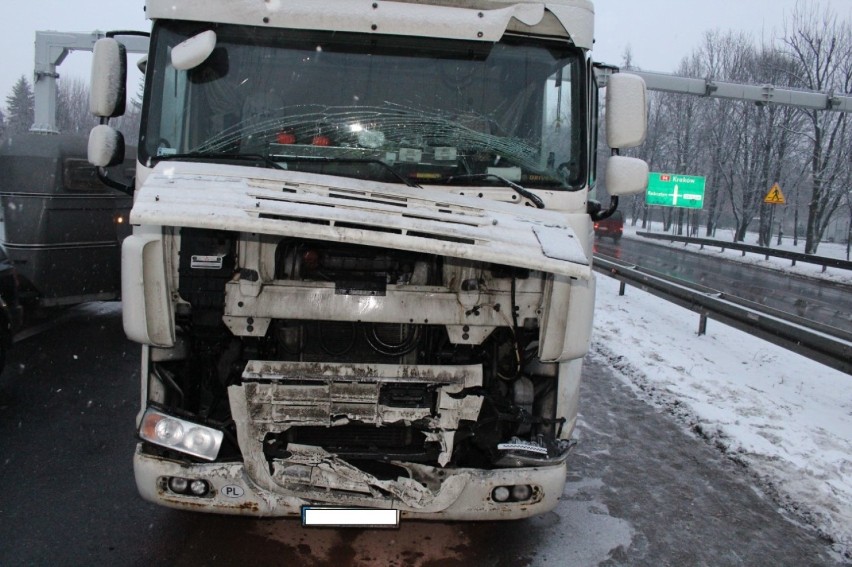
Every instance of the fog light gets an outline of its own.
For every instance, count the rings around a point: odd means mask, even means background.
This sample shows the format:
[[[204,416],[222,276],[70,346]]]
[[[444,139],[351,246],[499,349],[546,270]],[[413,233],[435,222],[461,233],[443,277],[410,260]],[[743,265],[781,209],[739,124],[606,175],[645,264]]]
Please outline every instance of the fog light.
[[[208,486],[206,482],[202,480],[193,480],[190,484],[190,490],[193,495],[198,496],[204,496],[208,491]]]
[[[508,488],[503,486],[499,486],[494,489],[492,493],[492,497],[495,501],[500,502],[504,502],[509,499],[510,492]]]
[[[171,477],[168,481],[168,486],[171,491],[177,493],[185,493],[188,487],[189,483],[187,479],[179,477]]]
[[[519,501],[524,501],[529,499],[532,493],[532,488],[528,485],[516,485],[512,487],[511,494],[513,499]]]

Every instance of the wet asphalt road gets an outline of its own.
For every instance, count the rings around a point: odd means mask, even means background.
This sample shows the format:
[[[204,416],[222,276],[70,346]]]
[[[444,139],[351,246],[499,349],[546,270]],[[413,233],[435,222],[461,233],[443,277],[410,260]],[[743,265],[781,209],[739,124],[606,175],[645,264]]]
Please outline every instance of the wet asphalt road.
[[[849,284],[819,280],[752,265],[746,265],[714,255],[718,248],[707,248],[707,254],[697,254],[695,246],[685,249],[667,246],[661,241],[623,238],[617,244],[608,239],[598,239],[595,246],[596,252],[638,265],[665,275],[698,284],[798,316],[825,324],[847,332],[852,332],[852,295]]]
[[[561,566],[622,565],[672,566],[837,565],[828,545],[810,529],[794,525],[752,482],[749,473],[638,397],[608,371],[606,361],[591,355],[587,362],[578,434],[580,445],[570,461],[569,481],[556,511],[520,522],[454,523],[404,522],[398,530],[365,530],[303,529],[297,521],[223,517],[174,511],[143,502],[137,495],[132,475],[133,427],[139,396],[138,348],[124,338],[117,304],[99,304],[76,310],[61,323],[15,345],[0,380],[0,565],[307,565],[476,566],[557,565]]]

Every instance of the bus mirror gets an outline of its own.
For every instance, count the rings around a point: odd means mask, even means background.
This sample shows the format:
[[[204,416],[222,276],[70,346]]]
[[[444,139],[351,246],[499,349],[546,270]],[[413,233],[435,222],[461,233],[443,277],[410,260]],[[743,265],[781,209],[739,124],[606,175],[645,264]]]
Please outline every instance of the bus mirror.
[[[104,38],[97,41],[94,46],[91,73],[90,111],[93,115],[103,118],[117,117],[124,114],[126,101],[126,80],[127,70],[126,51],[124,46],[113,38]]]
[[[171,62],[173,67],[177,70],[189,70],[194,68],[201,64],[208,58],[215,48],[217,40],[216,32],[209,30],[198,34],[182,42],[174,47],[171,52]]]
[[[616,73],[608,78],[606,97],[606,132],[608,145],[612,148],[627,148],[639,146],[644,142],[647,122],[647,96],[645,82],[641,77],[627,73]]]
[[[608,160],[606,170],[606,179],[605,183],[607,192],[611,197],[627,196],[643,192],[647,188],[649,173],[648,163],[640,159],[621,156],[611,156]]]
[[[98,125],[91,130],[88,143],[88,161],[93,165],[97,167],[109,167],[120,164],[124,161],[125,148],[124,136],[120,132],[108,125]]]

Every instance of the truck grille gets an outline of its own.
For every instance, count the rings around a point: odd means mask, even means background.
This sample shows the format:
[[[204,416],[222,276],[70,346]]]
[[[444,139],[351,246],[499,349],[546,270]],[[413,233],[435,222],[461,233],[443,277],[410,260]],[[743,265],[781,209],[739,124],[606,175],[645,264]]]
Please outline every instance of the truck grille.
[[[351,424],[343,426],[331,427],[293,427],[280,434],[267,436],[264,442],[264,451],[267,459],[288,458],[287,446],[291,443],[320,447],[332,454],[348,460],[367,459],[385,461],[401,460],[419,462],[431,462],[436,460],[440,450],[439,443],[426,443],[426,436],[423,432],[408,426],[401,425],[381,427],[369,426],[358,424]]]
[[[479,390],[482,383],[482,368],[478,365],[452,365],[343,364],[253,360],[248,362],[242,376],[242,384],[228,389],[235,419],[245,415],[246,423],[241,435],[262,442],[265,457],[283,463],[290,461],[289,452],[303,452],[303,447],[314,447],[341,458],[353,460],[371,459],[381,461],[399,460],[438,463],[443,467],[450,460],[456,431],[462,420],[477,421],[483,400]]]

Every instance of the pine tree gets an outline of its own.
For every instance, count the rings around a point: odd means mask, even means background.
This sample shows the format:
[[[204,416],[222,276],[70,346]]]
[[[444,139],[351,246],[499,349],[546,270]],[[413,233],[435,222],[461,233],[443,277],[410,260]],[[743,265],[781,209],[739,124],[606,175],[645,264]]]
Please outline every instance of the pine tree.
[[[13,88],[11,93],[6,99],[7,109],[8,113],[6,121],[6,134],[9,135],[26,132],[30,129],[34,121],[34,97],[32,89],[25,76],[22,75]]]

